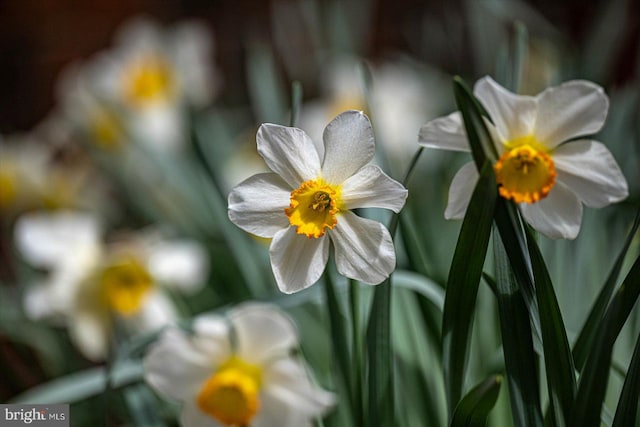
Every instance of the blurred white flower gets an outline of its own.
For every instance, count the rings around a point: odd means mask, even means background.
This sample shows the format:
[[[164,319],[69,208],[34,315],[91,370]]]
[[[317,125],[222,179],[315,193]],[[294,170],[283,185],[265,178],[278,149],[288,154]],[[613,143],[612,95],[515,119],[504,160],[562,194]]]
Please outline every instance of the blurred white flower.
[[[58,159],[60,153],[37,136],[34,131],[28,134],[12,135],[5,138],[0,137],[0,211],[13,216],[28,210],[39,209],[54,209],[80,207],[93,208],[97,207],[106,190],[106,186],[98,179],[87,163],[73,159]],[[88,187],[92,188],[90,192],[86,191]]]
[[[53,318],[68,326],[72,339],[85,356],[93,360],[100,360],[106,356],[115,322],[122,325],[130,334],[155,329],[175,320],[177,315],[174,305],[162,286],[173,286],[183,291],[194,292],[205,282],[207,271],[207,260],[203,250],[193,242],[179,241],[165,241],[137,236],[116,244],[106,245],[102,242],[100,225],[95,217],[78,212],[62,211],[54,214],[35,213],[24,215],[17,222],[15,232],[16,246],[27,261],[37,267],[47,269],[49,274],[45,282],[30,289],[26,294],[25,307],[27,314],[34,319]]]
[[[301,129],[263,123],[257,134],[258,151],[274,173],[258,174],[242,182],[230,193],[228,199],[229,219],[242,229],[260,237],[273,238],[270,247],[271,264],[279,289],[286,293],[296,292],[313,284],[320,278],[328,259],[331,241],[334,245],[338,271],[345,276],[371,284],[381,283],[395,269],[395,252],[391,236],[386,228],[378,222],[359,217],[351,209],[371,207],[384,208],[399,212],[405,203],[407,191],[401,184],[387,176],[378,166],[368,165],[374,155],[374,137],[369,120],[361,111],[349,111],[341,114],[328,124],[324,133],[324,146],[317,147]]]
[[[97,143],[106,146],[118,145],[125,138],[136,138],[150,147],[162,150],[173,150],[183,145],[187,137],[186,118],[188,107],[201,108],[211,102],[219,84],[217,72],[212,64],[213,42],[212,35],[204,25],[194,22],[184,22],[167,29],[162,28],[150,20],[139,18],[124,24],[115,37],[115,46],[83,65],[73,65],[62,75],[59,91],[68,118],[76,125],[80,124]]]
[[[474,89],[475,96],[480,100],[492,119],[493,125],[489,124],[499,157],[494,167],[500,195],[519,204],[523,217],[537,230],[551,238],[575,238],[579,232],[582,216],[582,203],[590,207],[601,207],[625,199],[628,194],[627,182],[611,153],[602,143],[588,139],[576,139],[598,132],[603,126],[609,107],[608,98],[601,87],[587,81],[574,80],[545,90],[535,97],[516,95],[503,88],[488,76],[477,82]],[[460,113],[456,112],[428,123],[420,129],[419,141],[423,146],[458,151],[470,151]],[[450,188],[448,205],[445,212],[446,218],[463,218],[479,173],[471,161],[463,166],[454,178]]]
[[[339,113],[346,110],[363,110],[371,117],[379,143],[388,157],[393,171],[404,173],[412,156],[416,152],[415,141],[417,131],[425,121],[435,117],[450,108],[451,100],[449,78],[434,68],[400,59],[386,61],[379,64],[368,64],[371,79],[368,95],[364,86],[365,78],[364,74],[365,70],[363,61],[351,56],[338,56],[329,61],[320,74],[323,78],[321,82],[322,98],[302,105],[298,127],[305,130],[315,143],[321,143],[324,125]]]
[[[296,330],[291,320],[276,308],[265,304],[245,303],[229,312],[228,319],[211,315],[195,317],[192,336],[175,327],[167,329],[151,349],[144,361],[146,381],[162,395],[182,402],[181,424],[186,427],[215,427],[230,426],[263,427],[311,427],[316,416],[321,416],[335,404],[333,395],[315,386],[311,381],[302,362],[292,354],[298,344]]]

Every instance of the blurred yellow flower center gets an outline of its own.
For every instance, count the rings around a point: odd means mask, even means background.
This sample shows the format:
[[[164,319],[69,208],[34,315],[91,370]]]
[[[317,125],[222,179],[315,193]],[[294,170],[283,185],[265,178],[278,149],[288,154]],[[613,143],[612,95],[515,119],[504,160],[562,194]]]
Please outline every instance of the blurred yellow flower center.
[[[0,208],[8,207],[15,199],[17,195],[17,188],[14,175],[11,170],[7,168],[8,169],[0,169]]]
[[[171,97],[175,87],[175,79],[170,65],[161,57],[151,55],[136,60],[130,66],[125,78],[125,92],[129,101],[133,104],[138,106],[142,106],[159,101],[163,101]]]
[[[291,193],[290,202],[290,207],[284,210],[292,226],[297,226],[297,234],[303,234],[310,238],[318,238],[324,235],[326,229],[332,229],[337,223],[337,214],[341,208],[341,190],[339,186],[330,185],[321,179],[306,181],[297,189]]]
[[[262,372],[260,368],[245,362],[234,355],[217,370],[205,383],[197,395],[197,404],[200,409],[223,424],[229,426],[247,426],[259,409],[260,403],[258,397],[262,381]]]
[[[506,199],[510,199],[518,203],[534,203],[546,197],[555,184],[556,174],[554,162],[541,144],[536,141],[531,135],[509,142],[505,151],[494,166],[497,182],[499,186],[499,194]]]
[[[110,265],[103,270],[101,278],[102,290],[105,300],[111,309],[124,316],[129,316],[135,314],[140,308],[145,298],[153,286],[153,281],[148,271],[134,258],[127,258],[114,263]]]

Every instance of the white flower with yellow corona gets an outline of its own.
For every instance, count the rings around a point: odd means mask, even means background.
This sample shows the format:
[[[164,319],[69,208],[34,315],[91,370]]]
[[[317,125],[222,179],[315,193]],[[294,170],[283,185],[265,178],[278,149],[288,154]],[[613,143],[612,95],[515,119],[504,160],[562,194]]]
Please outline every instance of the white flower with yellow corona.
[[[524,219],[537,230],[551,238],[574,238],[579,234],[583,205],[599,208],[622,200],[628,196],[627,182],[611,153],[603,144],[588,137],[598,132],[604,124],[609,104],[608,98],[601,87],[588,81],[576,80],[546,89],[535,97],[514,94],[499,85],[488,76],[476,82],[474,93],[487,111],[493,124],[489,124],[499,158],[493,166],[500,196],[518,203]],[[460,112],[428,122],[420,129],[419,143],[427,147],[458,151],[470,151]],[[445,218],[458,219],[464,216],[479,174],[471,161],[459,170],[451,184]]]
[[[26,260],[36,267],[45,269],[49,272],[44,282],[29,289],[25,299],[25,312],[33,319],[50,319],[68,327],[72,340],[86,357],[93,360],[101,360],[106,357],[116,323],[124,332],[132,334],[156,329],[177,319],[177,312],[164,287],[171,286],[186,293],[197,291],[206,279],[208,264],[202,248],[191,241],[172,241],[139,237],[116,244],[106,245],[102,242],[101,227],[94,216],[77,212],[62,211],[55,213],[31,213],[19,218],[15,231],[16,245]]]
[[[211,102],[218,86],[218,76],[211,62],[213,36],[204,25],[194,22],[184,22],[166,29],[147,19],[137,18],[123,25],[115,37],[115,47],[98,55],[81,68],[79,73],[72,70],[61,86],[61,95],[64,99],[66,93],[76,98],[76,113],[88,115],[88,127],[103,145],[126,136],[136,138],[152,147],[162,150],[179,148],[187,138],[186,117],[188,107],[200,108]],[[90,107],[84,112],[83,107]]]
[[[316,417],[321,416],[335,404],[333,395],[313,385],[302,362],[292,354],[298,344],[297,332],[291,320],[275,307],[263,304],[247,303],[231,310],[226,318],[212,315],[203,315],[194,319],[192,335],[177,328],[167,328],[144,359],[146,381],[163,396],[182,402],[181,424],[186,427],[220,427],[224,426],[261,427],[311,427]]]
[[[357,216],[352,210],[360,208],[385,208],[399,213],[405,202],[407,191],[401,184],[387,176],[379,167],[368,164],[374,156],[374,137],[369,119],[360,111],[348,111],[341,114],[328,124],[323,135],[324,145],[315,145],[302,129],[263,123],[257,134],[258,151],[273,172],[254,175],[241,183],[228,196],[229,219],[242,229],[260,237],[271,238],[270,255],[273,272],[280,290],[286,293],[293,293],[312,285],[319,279],[327,263],[331,244],[334,249],[337,268],[342,275],[370,284],[379,284],[395,269],[395,251],[389,231],[379,222]]]

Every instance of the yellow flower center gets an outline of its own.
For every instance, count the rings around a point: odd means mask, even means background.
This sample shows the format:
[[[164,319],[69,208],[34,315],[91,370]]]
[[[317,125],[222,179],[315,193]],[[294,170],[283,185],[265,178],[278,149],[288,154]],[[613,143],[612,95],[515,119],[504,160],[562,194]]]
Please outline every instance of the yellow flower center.
[[[17,195],[17,189],[16,180],[14,175],[11,170],[12,169],[7,168],[6,170],[0,168],[0,209],[8,206],[16,199]]]
[[[106,267],[103,271],[101,277],[101,288],[104,298],[111,309],[124,316],[130,316],[136,313],[140,308],[145,298],[153,286],[153,281],[148,271],[134,258],[127,258],[114,263]]]
[[[339,186],[330,185],[321,179],[306,181],[297,189],[291,193],[290,202],[290,207],[285,209],[285,213],[289,219],[291,225],[297,227],[297,233],[306,235],[309,238],[318,238],[324,235],[326,229],[332,229],[337,223],[337,214],[342,209],[341,196],[341,190]]]
[[[133,105],[142,106],[158,101],[162,101],[170,98],[175,88],[175,80],[172,69],[163,58],[150,55],[134,61],[130,66],[125,78],[125,93],[127,98]]]
[[[204,384],[196,398],[198,407],[204,412],[227,426],[247,426],[259,409],[260,402],[258,397],[262,380],[262,372],[260,368],[245,362],[234,355],[217,370]]]
[[[506,199],[511,199],[518,203],[534,203],[546,197],[555,184],[556,174],[554,163],[544,147],[531,136],[527,136],[510,142],[506,146],[507,148],[494,166],[497,182],[499,186],[499,194]]]

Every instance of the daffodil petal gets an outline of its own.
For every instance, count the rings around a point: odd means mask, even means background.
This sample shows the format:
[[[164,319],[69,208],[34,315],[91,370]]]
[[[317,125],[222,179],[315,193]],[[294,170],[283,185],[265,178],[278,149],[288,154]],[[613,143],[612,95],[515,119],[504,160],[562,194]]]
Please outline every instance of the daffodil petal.
[[[188,402],[196,395],[202,384],[214,371],[215,367],[206,353],[194,346],[189,338],[179,329],[172,327],[164,332],[151,348],[144,360],[145,379],[155,390],[168,397],[181,401]]]
[[[222,424],[212,417],[200,410],[196,404],[190,403],[184,403],[180,419],[180,425],[184,427],[229,427]]]
[[[205,354],[210,366],[212,363],[217,365],[222,363],[229,358],[232,352],[229,337],[229,326],[225,319],[220,316],[214,315],[201,315],[194,318],[193,327],[194,334],[191,338],[191,342],[196,350]]]
[[[252,427],[270,427],[274,426],[283,427],[311,427],[312,425],[309,420],[309,417],[300,413],[296,412],[296,409],[291,407],[289,402],[281,400],[278,396],[274,396],[264,390],[260,395],[261,407],[251,423]]]
[[[63,211],[55,214],[47,213],[37,213],[27,214],[20,217],[15,227],[15,238],[16,244],[22,255],[34,266],[51,268],[67,261],[68,258],[79,256],[78,252],[84,252],[95,249],[98,245],[100,234],[100,228],[96,218],[88,214],[69,211]]]
[[[449,189],[448,201],[444,216],[447,219],[463,219],[479,176],[476,168],[474,162],[468,162],[457,172],[453,179]]]
[[[374,134],[368,117],[362,111],[348,111],[339,115],[328,124],[324,131],[323,138],[325,146],[325,153],[322,165],[322,178],[332,184],[340,184],[372,160],[374,155]]]
[[[345,212],[339,216],[338,223],[330,233],[331,239],[334,245],[337,269],[344,276],[358,280],[368,284],[378,284],[388,277],[395,267],[396,260],[393,242],[388,230],[379,222],[359,217],[351,212]]]
[[[289,227],[289,221],[283,210],[290,205],[291,188],[277,175],[273,173],[264,173],[252,176],[241,183],[232,190],[228,197],[228,215],[231,221],[245,231],[261,237],[271,238],[279,231]]]
[[[535,98],[528,96],[517,95],[509,91],[498,84],[490,77],[486,76],[475,83],[474,94],[481,102],[489,114],[497,130],[498,134],[504,141],[508,141],[530,135],[533,130],[536,118],[536,112],[537,104]]]
[[[586,140],[579,140],[561,145],[553,153],[553,159],[558,175],[558,180],[564,184],[573,192],[589,207],[600,208],[624,199],[629,195],[627,181],[610,151],[601,142]]]
[[[347,179],[343,184],[342,189],[342,201],[348,209],[365,208],[382,208],[389,209],[397,213],[401,210],[404,205],[408,192],[400,183],[387,176],[378,166],[372,165],[368,165],[359,170],[356,174]]]
[[[604,124],[607,115],[609,103],[608,98],[601,87],[591,82],[580,80],[567,82],[555,87],[550,87],[537,96],[538,104],[538,114],[534,134],[537,140],[552,149],[564,141],[575,137],[593,134],[599,131]]]
[[[194,292],[200,289],[205,282],[207,277],[209,266],[206,250],[196,241],[186,240],[161,241],[151,247],[147,264],[150,272],[155,279],[167,285],[188,293]]]
[[[127,323],[134,329],[141,332],[158,330],[163,326],[167,325],[177,320],[178,316],[175,308],[172,302],[167,295],[158,289],[155,289],[144,296],[144,300],[140,309]]]
[[[419,144],[427,147],[455,151],[469,152],[470,150],[460,112],[455,112],[446,116],[434,119],[421,127],[419,132],[418,139]]]
[[[321,415],[335,404],[335,396],[331,393],[314,386],[310,380],[306,369],[302,362],[294,358],[290,357],[281,359],[270,365],[268,370],[266,370],[264,380],[268,387],[265,392],[285,402],[288,402],[296,411],[309,417],[315,417]]]
[[[280,290],[286,294],[297,292],[310,286],[317,282],[323,272],[327,262],[329,253],[329,239],[325,236],[318,238],[309,238],[303,235],[298,234],[293,226],[276,233],[271,243],[270,250],[270,257],[273,272]]]
[[[562,238],[567,239],[575,239],[579,233],[582,217],[583,208],[577,196],[559,182],[558,181],[547,197],[533,204],[520,204],[522,214],[526,221],[534,228],[548,237],[554,239]]]
[[[292,321],[281,312],[266,304],[252,303],[247,303],[237,307],[228,314],[237,340],[237,353],[241,359],[256,365],[262,365],[272,360],[288,355],[297,344],[297,333]]]
[[[300,129],[272,124],[262,124],[257,133],[257,147],[258,151],[265,161],[270,169],[284,179],[290,188],[296,188],[304,181],[317,178],[320,171],[320,159],[314,144],[307,134]]]
[[[109,336],[110,331],[109,324],[110,320],[106,314],[98,313],[92,313],[84,311],[72,315],[69,322],[69,331],[71,339],[82,353],[89,359],[93,361],[103,361],[107,355],[110,337]]]

